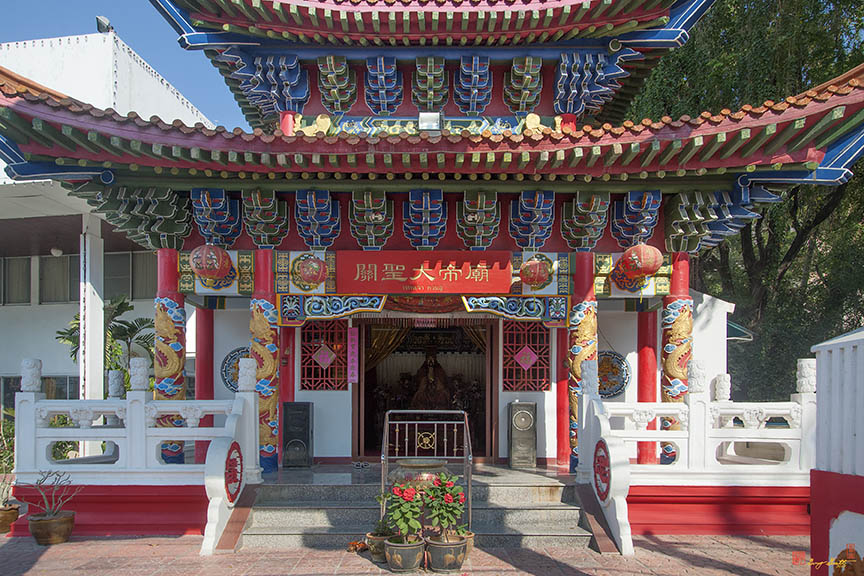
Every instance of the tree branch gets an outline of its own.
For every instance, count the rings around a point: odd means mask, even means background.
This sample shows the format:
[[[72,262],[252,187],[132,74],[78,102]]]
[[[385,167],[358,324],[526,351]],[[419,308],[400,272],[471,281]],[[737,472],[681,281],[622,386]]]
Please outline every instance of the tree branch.
[[[775,284],[779,283],[788,271],[796,257],[820,224],[826,220],[836,210],[846,193],[848,184],[842,184],[832,190],[827,202],[823,203],[819,210],[812,220],[797,230],[795,237],[781,260],[775,280]]]

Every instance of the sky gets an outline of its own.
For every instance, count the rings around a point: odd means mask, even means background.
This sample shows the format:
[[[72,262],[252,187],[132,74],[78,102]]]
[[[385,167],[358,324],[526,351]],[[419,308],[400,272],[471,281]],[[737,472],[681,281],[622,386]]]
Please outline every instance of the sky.
[[[218,72],[209,62],[201,51],[186,51],[179,46],[176,33],[148,0],[0,0],[2,11],[0,18],[0,43],[96,33],[96,15],[102,15],[109,19],[119,37],[161,74],[213,122],[231,129],[238,126],[248,131],[249,127],[231,93]]]

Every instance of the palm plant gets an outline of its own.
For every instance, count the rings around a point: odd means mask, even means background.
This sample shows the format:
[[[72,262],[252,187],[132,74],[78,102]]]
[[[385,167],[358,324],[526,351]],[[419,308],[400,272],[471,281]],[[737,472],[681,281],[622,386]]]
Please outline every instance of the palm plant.
[[[104,305],[105,351],[104,365],[106,369],[125,370],[128,374],[129,364],[129,359],[132,355],[132,346],[138,346],[146,350],[152,362],[154,335],[153,331],[154,325],[152,318],[137,318],[130,320],[123,320],[119,317],[134,309],[126,296],[121,296],[112,300]],[[57,331],[55,338],[60,342],[69,346],[71,359],[77,362],[80,346],[80,315],[76,314],[65,330]]]

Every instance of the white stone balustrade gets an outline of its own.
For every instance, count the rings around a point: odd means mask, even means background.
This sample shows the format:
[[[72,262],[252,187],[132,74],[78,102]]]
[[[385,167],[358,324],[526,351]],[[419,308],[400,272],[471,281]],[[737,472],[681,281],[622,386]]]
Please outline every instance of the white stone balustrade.
[[[579,482],[594,483],[593,455],[598,442],[604,441],[607,447],[613,482],[607,499],[601,506],[622,554],[633,550],[625,501],[631,485],[758,486],[809,486],[810,469],[815,466],[816,390],[812,360],[800,360],[796,390],[788,402],[730,402],[731,385],[728,375],[719,375],[710,382],[714,385],[713,398],[705,375],[696,370],[691,371],[690,389],[683,403],[603,403],[590,385],[583,386],[582,407],[583,418],[579,424]],[[635,464],[636,442],[666,442],[674,444],[678,455],[672,464]],[[673,417],[680,421],[680,430],[647,430],[647,424],[658,417]],[[769,458],[752,451],[750,444],[758,446],[773,444],[782,446],[782,458]],[[611,418],[625,422],[623,427],[612,428]],[[737,453],[738,447],[748,448],[752,452]],[[780,419],[780,423],[768,423],[772,419]]]
[[[226,495],[226,460],[234,442],[240,447],[244,469],[240,490],[247,484],[261,482],[261,471],[258,462],[258,396],[254,389],[254,359],[250,379],[248,367],[241,366],[241,388],[232,401],[205,400],[155,401],[148,389],[147,359],[132,358],[130,380],[132,389],[122,399],[122,374],[109,376],[109,398],[102,400],[46,400],[41,388],[41,361],[32,359],[22,360],[22,379],[26,385],[16,395],[15,440],[15,473],[17,483],[32,483],[37,479],[41,470],[53,469],[68,472],[73,483],[83,485],[204,485],[210,502],[202,554],[211,554],[234,505]],[[160,448],[164,441],[193,442],[197,440],[211,440],[204,464],[166,464],[161,460]],[[97,446],[102,442],[106,443],[105,453],[55,462],[51,456],[52,446],[57,441],[87,442]],[[156,427],[156,420],[160,415],[179,414],[185,421],[182,427]],[[223,427],[199,427],[200,418],[207,415],[225,415],[226,419]],[[68,427],[50,427],[50,420],[57,415],[67,415],[73,425]],[[104,415],[107,425],[97,424]]]

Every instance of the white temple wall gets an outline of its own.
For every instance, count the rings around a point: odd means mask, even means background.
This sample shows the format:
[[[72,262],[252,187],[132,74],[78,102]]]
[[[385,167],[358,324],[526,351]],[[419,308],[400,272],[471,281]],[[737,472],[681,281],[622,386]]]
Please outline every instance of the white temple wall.
[[[43,376],[78,376],[78,365],[70,359],[68,347],[55,339],[56,331],[65,329],[78,311],[78,302],[66,303],[26,305],[8,305],[0,306],[0,376],[20,376],[20,359],[30,357],[41,358],[43,367],[42,372]],[[133,302],[134,310],[122,317],[125,319],[153,316],[153,300],[138,300]]]

